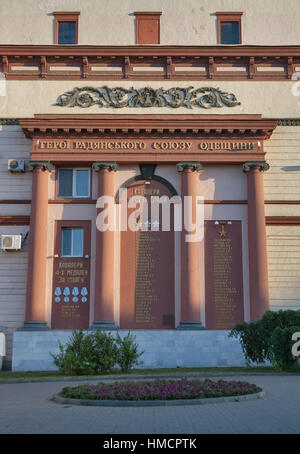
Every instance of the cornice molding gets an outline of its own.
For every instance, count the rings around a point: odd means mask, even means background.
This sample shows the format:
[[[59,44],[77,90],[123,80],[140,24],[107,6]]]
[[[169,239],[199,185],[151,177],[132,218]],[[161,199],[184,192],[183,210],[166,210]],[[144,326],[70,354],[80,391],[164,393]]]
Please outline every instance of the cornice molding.
[[[55,136],[64,137],[72,135],[90,137],[94,135],[105,137],[113,136],[130,137],[156,135],[162,137],[166,136],[199,138],[216,137],[220,139],[225,137],[238,138],[251,138],[259,140],[269,139],[279,120],[263,120],[260,115],[165,115],[72,115],[63,115],[50,114],[46,115],[37,115],[33,118],[18,120],[27,138]]]
[[[289,118],[291,119],[286,118],[284,119],[267,119],[269,120],[276,121],[278,122],[278,126],[300,126],[300,118]],[[19,125],[19,119],[17,118],[0,118],[0,125]]]
[[[300,126],[300,119],[282,119],[278,121],[278,126]]]
[[[53,80],[79,80],[83,79],[98,80],[162,80],[166,79],[175,80],[282,80],[291,79],[296,67],[300,66],[300,46],[251,46],[247,45],[225,46],[173,46],[151,45],[118,46],[58,45],[1,45],[0,50],[0,69],[7,79],[20,80],[48,79]],[[157,71],[153,71],[153,66],[157,66]],[[146,70],[151,65],[152,71]],[[76,66],[78,71],[73,71]],[[278,65],[278,71],[274,70]]]
[[[275,56],[300,56],[300,45],[261,45],[244,45],[200,46],[160,45],[140,45],[118,46],[77,45],[10,45],[0,45],[0,55],[14,56],[19,55],[28,55],[37,56],[42,53],[46,56],[77,55],[81,56],[85,55],[92,56],[124,56],[129,54],[138,56],[149,55],[161,55],[180,56],[184,54],[194,56],[222,56],[226,55],[251,56],[260,56],[264,57]]]
[[[19,123],[18,119],[12,118],[3,118],[1,119],[0,120],[0,125],[18,125]]]

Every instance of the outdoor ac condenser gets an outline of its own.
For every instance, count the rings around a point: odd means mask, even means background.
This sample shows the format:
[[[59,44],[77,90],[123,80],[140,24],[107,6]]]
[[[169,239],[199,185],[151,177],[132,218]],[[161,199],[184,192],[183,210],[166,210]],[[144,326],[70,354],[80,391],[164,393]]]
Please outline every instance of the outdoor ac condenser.
[[[25,170],[25,160],[23,159],[12,159],[8,160],[8,170],[11,172],[24,172]]]
[[[10,234],[2,234],[1,237],[1,249],[4,250],[20,250],[22,246],[22,235]]]

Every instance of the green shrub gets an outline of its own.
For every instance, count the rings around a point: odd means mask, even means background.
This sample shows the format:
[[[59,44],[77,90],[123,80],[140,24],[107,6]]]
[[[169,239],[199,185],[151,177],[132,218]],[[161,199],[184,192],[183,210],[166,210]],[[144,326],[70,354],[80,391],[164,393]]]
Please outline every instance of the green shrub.
[[[290,327],[282,328],[277,326],[273,332],[271,338],[270,343],[271,349],[270,347],[271,362],[277,366],[281,370],[285,370],[291,368],[295,365],[295,361],[291,351],[294,341],[292,341],[292,336],[294,332],[300,331],[300,327]]]
[[[251,361],[254,362],[264,362],[266,355],[267,345],[263,335],[262,326],[257,322],[251,322],[249,323],[245,322],[237,325],[230,331],[229,337],[239,338],[244,355],[246,360],[249,365]]]
[[[98,329],[92,333],[93,341],[91,356],[96,367],[95,371],[101,373],[110,371],[116,365],[118,353],[118,348],[115,340],[110,333],[104,332]]]
[[[129,333],[122,339],[118,332],[114,338],[109,332],[104,332],[99,329],[85,333],[83,330],[73,330],[70,338],[65,345],[59,342],[59,353],[55,355],[51,353],[54,363],[64,375],[88,375],[99,374],[109,372],[114,368],[116,364],[120,365],[122,371],[126,372],[134,366],[139,364],[138,359],[144,352],[138,353],[138,346],[134,341],[136,338]]]
[[[138,345],[134,342],[136,337],[132,335],[129,331],[122,339],[118,332],[116,336],[116,340],[118,347],[117,363],[119,364],[123,372],[127,372],[131,369],[136,365],[143,364],[137,360],[144,352],[138,352]]]
[[[228,336],[238,338],[240,341],[245,358],[248,363],[253,362],[263,362],[268,361],[275,366],[282,370],[291,366],[295,361],[292,356],[291,352],[292,344],[292,334],[297,331],[300,331],[300,311],[286,310],[281,310],[276,312],[272,311],[267,311],[264,315],[261,320],[237,325],[232,330]]]
[[[73,330],[69,340],[64,346],[59,340],[59,353],[55,355],[51,353],[55,365],[59,368],[62,373],[67,375],[71,374],[80,375],[91,374],[95,373],[95,365],[92,360],[91,356],[92,344],[92,340],[90,335],[86,335],[82,330]]]
[[[63,374],[88,375],[99,373],[108,372],[115,366],[117,358],[117,346],[112,336],[108,333],[97,330],[86,333],[82,330],[73,330],[69,340],[64,346],[59,341],[59,353],[56,355],[51,354],[55,365],[60,369]]]

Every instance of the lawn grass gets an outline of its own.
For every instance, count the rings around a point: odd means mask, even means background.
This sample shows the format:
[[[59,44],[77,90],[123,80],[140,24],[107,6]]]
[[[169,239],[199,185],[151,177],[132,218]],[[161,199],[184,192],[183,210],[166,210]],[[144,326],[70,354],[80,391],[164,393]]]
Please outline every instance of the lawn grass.
[[[71,378],[78,378],[83,379],[87,377],[96,379],[105,377],[110,378],[140,376],[169,376],[192,375],[226,374],[226,373],[242,375],[244,374],[273,373],[281,373],[275,367],[223,367],[201,368],[179,368],[145,369],[135,369],[127,373],[121,373],[120,370],[115,370],[107,374],[90,376],[77,376],[69,375],[67,376],[58,371],[39,371],[23,372],[1,371],[0,374],[0,382],[13,381],[26,381],[49,380],[67,380]],[[300,373],[300,366],[287,372],[294,373]]]

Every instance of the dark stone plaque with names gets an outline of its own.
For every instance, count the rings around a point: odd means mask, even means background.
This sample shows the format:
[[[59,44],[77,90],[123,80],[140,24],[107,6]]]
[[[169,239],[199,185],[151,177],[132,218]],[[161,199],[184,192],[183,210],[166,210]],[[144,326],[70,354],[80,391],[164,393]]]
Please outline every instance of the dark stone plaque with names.
[[[232,329],[234,325],[244,321],[243,277],[242,258],[242,232],[241,221],[224,221],[219,221],[219,224],[215,224],[215,221],[205,221],[205,299],[206,329]]]
[[[120,316],[120,328],[127,329],[171,329],[175,327],[174,286],[174,236],[173,225],[171,221],[171,231],[162,231],[160,223],[155,230],[150,230],[152,225],[148,224],[148,231],[139,230],[135,232],[129,229],[121,232],[121,251]],[[151,180],[150,184],[145,184],[145,180],[140,180],[131,184],[127,193],[128,198],[137,195],[143,196],[147,198],[150,213],[150,195],[159,196],[166,195],[171,197],[168,188],[158,181]],[[128,217],[135,210],[128,208]],[[171,208],[171,220],[174,212]],[[152,220],[149,215],[148,222]],[[138,218],[137,223],[142,222]]]

